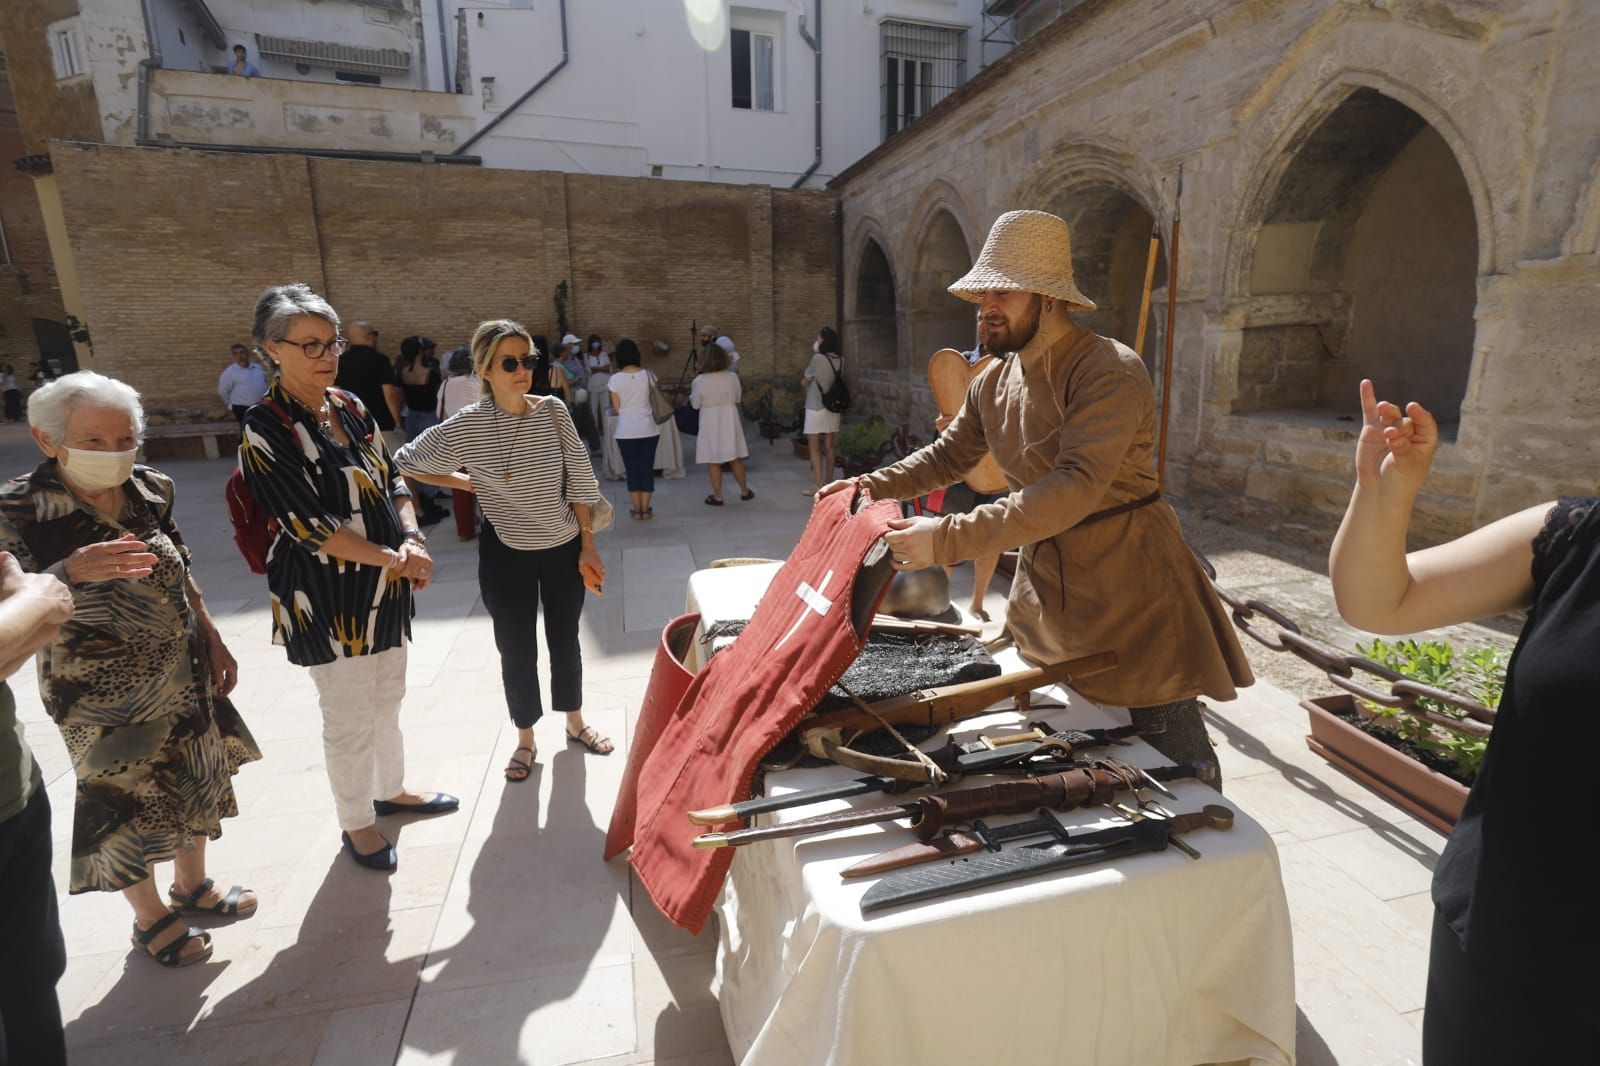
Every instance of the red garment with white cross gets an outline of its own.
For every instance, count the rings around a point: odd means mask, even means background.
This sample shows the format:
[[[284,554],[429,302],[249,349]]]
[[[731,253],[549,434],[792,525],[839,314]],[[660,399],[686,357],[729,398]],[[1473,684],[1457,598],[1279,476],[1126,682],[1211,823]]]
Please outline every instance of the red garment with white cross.
[[[690,824],[686,812],[724,805],[747,797],[760,762],[821,699],[857,657],[891,574],[886,562],[867,568],[864,561],[901,510],[893,501],[864,502],[853,515],[854,492],[837,492],[819,500],[795,550],[773,578],[746,628],[701,670],[661,732],[638,775],[638,819],[631,862],[653,901],[669,920],[696,934],[703,927],[733,859],[733,849],[693,849],[691,839],[709,828]]]

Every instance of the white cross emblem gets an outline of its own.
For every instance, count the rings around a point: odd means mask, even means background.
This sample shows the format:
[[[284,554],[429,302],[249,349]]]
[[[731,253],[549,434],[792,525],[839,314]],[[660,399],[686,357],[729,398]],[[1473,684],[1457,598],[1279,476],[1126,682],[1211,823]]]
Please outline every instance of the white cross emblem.
[[[794,593],[802,600],[804,606],[800,615],[792,627],[774,647],[773,652],[782,646],[798,629],[812,610],[820,617],[826,616],[834,602],[823,595],[834,574],[834,570],[828,570],[815,590],[805,582],[801,581]]]

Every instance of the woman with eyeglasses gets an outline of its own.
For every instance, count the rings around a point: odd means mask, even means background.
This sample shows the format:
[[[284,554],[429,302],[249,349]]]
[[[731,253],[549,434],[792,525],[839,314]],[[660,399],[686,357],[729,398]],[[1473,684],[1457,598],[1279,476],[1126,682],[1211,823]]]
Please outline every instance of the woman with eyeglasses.
[[[505,773],[507,781],[523,781],[530,775],[537,751],[533,728],[543,713],[537,666],[536,626],[542,604],[549,665],[552,708],[566,716],[566,739],[596,754],[610,754],[614,745],[582,719],[582,655],[577,631],[587,588],[600,595],[606,571],[594,543],[594,509],[602,500],[590,461],[567,407],[558,397],[531,395],[535,372],[543,363],[526,328],[507,319],[482,322],[470,347],[484,397],[428,430],[396,454],[404,472],[424,483],[475,491],[484,516],[479,535],[479,581],[484,604],[491,615],[510,715],[519,733]]]
[[[394,847],[376,826],[374,815],[453,812],[459,800],[445,793],[414,794],[404,787],[404,747],[398,720],[405,692],[407,644],[413,612],[412,592],[429,584],[433,565],[417,525],[412,500],[372,416],[357,397],[333,386],[340,356],[346,348],[335,309],[307,286],[299,283],[267,288],[254,308],[253,341],[277,370],[269,395],[245,414],[238,460],[247,488],[278,525],[267,559],[274,642],[286,646],[290,663],[308,668],[320,698],[326,763],[345,849],[360,866],[389,871],[398,865]]]

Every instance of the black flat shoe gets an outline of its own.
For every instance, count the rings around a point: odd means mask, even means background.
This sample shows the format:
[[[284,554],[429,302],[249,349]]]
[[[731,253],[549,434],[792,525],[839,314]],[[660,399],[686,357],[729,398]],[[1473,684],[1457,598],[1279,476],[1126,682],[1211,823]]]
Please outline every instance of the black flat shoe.
[[[377,815],[411,814],[429,815],[453,812],[459,808],[459,798],[448,794],[438,792],[434,799],[422,804],[404,804],[383,800],[373,800],[373,807]]]
[[[359,866],[382,871],[391,871],[396,869],[398,861],[396,849],[386,840],[384,847],[374,852],[365,854],[357,851],[348,833],[341,833],[344,849]]]

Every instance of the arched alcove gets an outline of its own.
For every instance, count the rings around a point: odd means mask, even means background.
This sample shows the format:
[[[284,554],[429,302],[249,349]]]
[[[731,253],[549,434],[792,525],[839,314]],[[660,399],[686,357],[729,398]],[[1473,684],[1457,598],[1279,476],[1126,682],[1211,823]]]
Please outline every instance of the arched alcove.
[[[965,235],[949,211],[939,208],[930,215],[914,247],[908,295],[908,321],[911,335],[910,374],[913,380],[923,380],[930,355],[942,348],[970,349],[976,341],[975,307],[950,293],[947,287],[970,269],[972,261]]]
[[[894,276],[887,256],[876,239],[868,236],[860,251],[852,302],[847,318],[844,345],[852,361],[864,369],[894,371],[898,365],[898,335]]]
[[[1381,395],[1424,403],[1452,433],[1467,385],[1474,342],[1478,237],[1474,203],[1460,166],[1447,141],[1414,110],[1372,88],[1359,88],[1283,149],[1288,160],[1268,196],[1248,260],[1235,412],[1350,410],[1360,378],[1373,377]]]
[[[1079,289],[1097,305],[1096,310],[1074,316],[1081,326],[1133,346],[1136,339],[1146,266],[1154,220],[1150,211],[1121,187],[1099,182],[1074,186],[1052,198],[1047,209],[1066,220],[1070,229],[1074,277]],[[1157,363],[1150,354],[1159,350],[1159,337],[1164,324],[1153,303],[1143,353],[1149,366]],[[1165,243],[1158,242],[1153,288],[1161,298],[1166,282]]]

